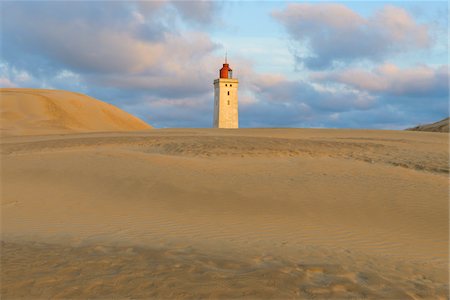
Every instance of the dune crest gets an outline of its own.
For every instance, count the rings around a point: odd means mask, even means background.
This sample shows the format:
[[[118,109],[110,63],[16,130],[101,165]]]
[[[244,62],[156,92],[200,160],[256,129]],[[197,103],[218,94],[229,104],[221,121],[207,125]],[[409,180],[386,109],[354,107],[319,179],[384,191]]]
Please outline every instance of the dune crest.
[[[414,131],[418,131],[437,132],[449,132],[449,117],[434,123],[429,124],[419,125],[415,127],[407,129],[407,130]]]
[[[2,88],[0,91],[0,130],[2,135],[12,136],[13,135],[30,135],[53,134],[84,132],[126,131],[151,129],[152,127],[138,118],[131,115],[112,105],[82,94],[73,92],[57,90],[16,88]]]

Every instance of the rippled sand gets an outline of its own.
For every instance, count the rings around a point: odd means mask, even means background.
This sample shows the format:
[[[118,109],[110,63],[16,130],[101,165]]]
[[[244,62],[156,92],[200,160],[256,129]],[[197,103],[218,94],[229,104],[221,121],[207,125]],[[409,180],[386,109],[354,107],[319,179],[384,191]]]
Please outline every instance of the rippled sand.
[[[97,297],[146,298],[252,297],[257,298],[384,298],[397,299],[446,298],[448,294],[448,135],[436,133],[353,130],[243,129],[236,130],[173,129],[130,133],[103,133],[17,137],[3,137],[2,142],[2,298],[28,297],[93,298]]]

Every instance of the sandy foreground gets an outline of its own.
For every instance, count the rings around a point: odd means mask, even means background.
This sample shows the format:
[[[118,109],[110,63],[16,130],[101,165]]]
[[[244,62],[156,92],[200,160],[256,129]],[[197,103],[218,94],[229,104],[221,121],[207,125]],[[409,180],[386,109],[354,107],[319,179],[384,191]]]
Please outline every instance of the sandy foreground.
[[[19,137],[3,137],[1,141],[1,200],[2,216],[1,295],[3,299],[25,298],[204,298],[333,298],[446,299],[448,295],[448,134],[399,131],[287,129],[250,129],[228,130],[198,129],[159,129],[132,133],[93,133]]]

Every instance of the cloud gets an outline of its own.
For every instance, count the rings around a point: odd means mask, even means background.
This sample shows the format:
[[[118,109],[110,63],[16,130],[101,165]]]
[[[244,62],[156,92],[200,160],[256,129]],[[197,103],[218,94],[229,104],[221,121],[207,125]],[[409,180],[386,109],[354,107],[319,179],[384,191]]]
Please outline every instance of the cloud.
[[[99,15],[88,14],[82,15],[76,14],[72,11],[83,11],[87,3],[71,3],[67,6],[62,6],[58,3],[51,2],[34,7],[18,3],[9,3],[8,14],[5,14],[3,34],[4,43],[8,45],[5,49],[3,56],[10,62],[17,66],[25,68],[32,64],[48,71],[55,71],[62,67],[83,73],[131,74],[144,73],[162,73],[179,72],[182,68],[187,69],[190,61],[200,59],[214,50],[215,46],[205,34],[199,33],[190,33],[181,35],[174,29],[166,29],[161,20],[149,13],[149,6],[142,12],[138,10],[141,6],[134,7],[129,3],[115,3],[107,8],[99,9],[97,3],[92,5],[94,11],[99,10]],[[163,30],[157,33],[158,37],[148,38],[149,27],[155,27]],[[151,5],[154,10],[162,10],[161,6]],[[60,20],[59,15],[66,15],[65,21]],[[110,24],[103,19],[111,19]]]
[[[443,66],[434,68],[422,65],[403,69],[393,64],[383,64],[370,71],[362,69],[346,69],[338,71],[315,72],[306,80],[294,80],[281,75],[259,74],[248,75],[247,86],[251,92],[251,98],[240,104],[241,125],[249,127],[286,127],[381,128],[402,129],[410,127],[415,124],[430,122],[444,118],[448,113],[448,66]]]
[[[241,125],[252,127],[321,127],[342,125],[346,120],[338,120],[339,113],[354,111],[361,113],[375,108],[379,105],[377,98],[366,92],[344,87],[330,87],[301,80],[293,80],[281,75],[259,74],[253,73],[247,80],[247,85],[251,93],[246,95],[245,102],[240,104],[240,115],[243,121]]]
[[[376,67],[370,71],[358,68],[353,68],[341,70],[317,72],[311,73],[311,78],[316,81],[338,83],[344,84],[352,87],[356,89],[378,94],[409,97],[448,97],[449,77],[448,65],[445,65],[433,68],[425,65],[422,65],[401,69],[396,64],[386,63]]]
[[[17,87],[15,83],[11,82],[12,81],[8,78],[2,77],[0,77],[0,87],[8,88],[12,88]]]
[[[2,55],[0,63],[0,87],[13,86],[66,89],[86,93],[155,122],[157,126],[195,126],[199,124],[211,126],[204,118],[213,114],[205,114],[200,105],[208,107],[209,101],[212,110],[212,83],[222,59],[214,54],[219,47],[204,31],[195,29],[197,25],[205,26],[221,19],[217,14],[217,4],[206,2],[195,2],[195,12],[183,3],[169,1],[149,2],[139,1],[134,2],[114,2],[106,5],[94,2],[48,2],[32,3],[10,2],[2,4],[7,14],[2,14]],[[142,110],[152,111],[143,115]]]
[[[217,2],[197,2],[187,3],[167,0],[161,1],[112,2],[107,5],[99,2],[3,2],[2,27],[2,56],[0,60],[0,86],[11,86],[65,89],[84,93],[115,105],[142,118],[157,127],[210,127],[212,123],[213,97],[213,82],[223,61],[222,46],[214,40],[212,34],[223,29],[214,26],[221,23]],[[342,68],[342,64],[362,59],[380,60],[389,55],[412,49],[425,48],[429,46],[428,28],[419,24],[401,9],[387,6],[369,18],[363,17],[342,5],[326,4],[293,4],[273,15],[291,31],[291,37],[300,43],[308,41],[310,49],[308,56],[302,56],[301,60],[310,67],[341,65],[341,69],[327,70],[299,75],[282,68],[272,68],[270,74],[258,72],[258,60],[241,47],[240,55],[233,55],[230,62],[239,81],[240,124],[244,127],[357,127],[400,128],[437,119],[448,111],[445,92],[448,69],[422,65],[403,69],[393,64],[382,64],[370,70],[358,68]],[[242,46],[239,39],[235,39],[236,48]],[[335,44],[336,39],[343,42]]]
[[[217,21],[217,12],[221,6],[219,2],[210,1],[204,0],[196,0],[194,1],[172,1],[172,3],[175,7],[184,20],[202,26],[211,24]]]
[[[274,11],[271,15],[284,26],[293,41],[299,44],[295,47],[297,61],[312,69],[323,69],[338,64],[347,63],[359,60],[368,60],[379,61],[393,54],[399,53],[413,49],[422,49],[430,47],[431,41],[428,26],[419,23],[404,9],[390,5],[385,6],[370,17],[365,18],[344,5],[320,3],[316,4],[295,3],[287,5],[286,9]],[[302,51],[306,47],[307,51]]]
[[[114,2],[111,6],[105,6],[100,3],[88,3],[78,2],[16,3],[8,2],[3,4],[8,14],[3,14],[2,35],[5,45],[3,53],[4,58],[17,67],[35,69],[44,72],[57,72],[61,67],[68,68],[80,72],[116,72],[124,70],[135,70],[149,63],[154,53],[158,51],[158,47],[141,42],[133,36],[135,23],[134,16],[127,5]],[[145,58],[143,63],[139,60]]]
[[[145,120],[157,128],[176,127],[211,127],[212,125],[213,104],[212,100],[212,94],[207,94],[203,96],[194,98],[189,97],[176,99],[168,98],[155,97],[148,95],[142,95],[134,98],[134,103],[128,107],[128,105],[124,106],[125,110]]]
[[[384,63],[370,70],[355,68],[317,72],[311,74],[309,78],[321,86],[333,88],[346,88],[370,95],[374,100],[373,105],[366,111],[356,112],[352,110],[345,110],[340,114],[340,118],[346,120],[347,124],[352,127],[359,124],[367,124],[371,127],[400,129],[410,127],[416,124],[433,122],[448,117],[449,107],[448,99],[449,95],[449,74],[447,65],[432,67],[424,65],[402,68],[392,63]]]
[[[214,51],[220,46],[212,41],[206,33],[199,31],[182,30],[173,25],[174,11],[184,11],[188,9],[176,3],[132,2],[115,2],[107,6],[95,3],[75,2],[66,3],[49,2],[45,3],[6,3],[8,11],[3,20],[2,36],[4,44],[3,59],[14,68],[26,71],[36,78],[55,78],[64,70],[77,74],[86,82],[107,88],[136,89],[155,94],[174,97],[200,94],[206,92],[214,72],[210,66],[218,65]],[[214,15],[215,5],[202,2],[196,5],[201,8],[202,12]],[[185,12],[179,18],[194,18]],[[161,30],[151,37],[152,28]]]
[[[302,80],[294,80],[284,77],[276,77],[276,80],[270,80],[270,75],[262,74],[255,74],[252,79],[252,91],[260,100],[264,102],[282,104],[288,106],[294,106],[298,104],[302,107],[307,106],[315,109],[333,112],[349,110],[365,110],[371,107],[374,103],[374,97],[364,91],[360,91],[344,87],[333,87],[317,84]]]

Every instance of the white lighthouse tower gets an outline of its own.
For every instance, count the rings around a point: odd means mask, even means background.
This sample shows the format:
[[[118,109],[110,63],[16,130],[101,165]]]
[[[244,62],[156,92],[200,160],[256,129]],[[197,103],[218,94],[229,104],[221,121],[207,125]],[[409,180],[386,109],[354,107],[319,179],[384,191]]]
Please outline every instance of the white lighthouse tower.
[[[225,62],[220,70],[219,78],[214,80],[214,117],[213,128],[238,128],[238,80],[232,77],[232,70],[227,62],[227,58],[225,56]]]

